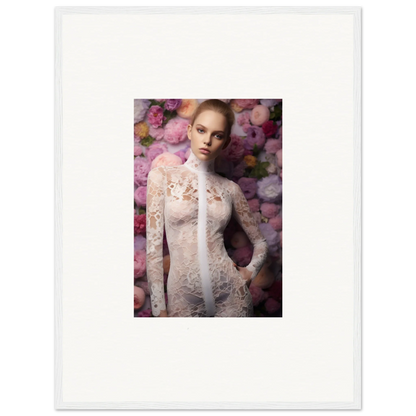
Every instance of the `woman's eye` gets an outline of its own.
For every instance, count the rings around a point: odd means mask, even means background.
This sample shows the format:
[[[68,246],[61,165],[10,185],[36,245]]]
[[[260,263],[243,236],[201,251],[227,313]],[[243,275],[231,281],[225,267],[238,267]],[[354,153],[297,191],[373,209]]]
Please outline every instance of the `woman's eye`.
[[[197,129],[198,132],[203,131],[202,129]]]

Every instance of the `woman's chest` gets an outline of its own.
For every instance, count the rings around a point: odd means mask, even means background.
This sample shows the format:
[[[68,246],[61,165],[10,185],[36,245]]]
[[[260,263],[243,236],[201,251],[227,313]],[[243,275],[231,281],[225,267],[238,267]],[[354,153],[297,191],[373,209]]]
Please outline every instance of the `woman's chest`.
[[[203,179],[196,177],[177,178],[167,182],[167,190],[165,204],[165,218],[171,225],[175,224],[186,224],[194,220],[210,222],[215,227],[223,223],[227,224],[231,216],[232,210],[232,202],[230,193],[224,184],[209,177]]]

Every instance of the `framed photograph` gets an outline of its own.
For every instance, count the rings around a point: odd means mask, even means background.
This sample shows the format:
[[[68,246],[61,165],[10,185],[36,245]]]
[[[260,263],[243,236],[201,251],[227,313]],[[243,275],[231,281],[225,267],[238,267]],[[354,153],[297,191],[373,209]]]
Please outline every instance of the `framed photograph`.
[[[55,409],[361,409],[361,7],[56,7],[55,14]]]

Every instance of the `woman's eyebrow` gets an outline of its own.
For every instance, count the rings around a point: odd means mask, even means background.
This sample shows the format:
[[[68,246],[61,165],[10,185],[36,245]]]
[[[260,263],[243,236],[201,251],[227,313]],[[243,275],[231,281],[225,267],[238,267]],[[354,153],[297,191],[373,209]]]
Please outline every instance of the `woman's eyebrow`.
[[[201,124],[198,123],[197,126],[200,126],[204,128],[205,129],[207,128]],[[219,132],[224,133],[224,131],[218,130],[213,132]]]

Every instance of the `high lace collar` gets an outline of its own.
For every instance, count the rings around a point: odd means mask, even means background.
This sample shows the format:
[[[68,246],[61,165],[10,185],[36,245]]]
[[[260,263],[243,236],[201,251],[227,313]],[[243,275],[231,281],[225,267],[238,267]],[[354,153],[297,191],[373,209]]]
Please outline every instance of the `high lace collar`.
[[[190,169],[198,172],[209,173],[215,173],[214,164],[215,166],[215,159],[210,160],[206,161],[201,160],[196,156],[192,150],[192,148],[190,148],[190,152],[189,157],[185,163],[183,164],[186,166]]]

